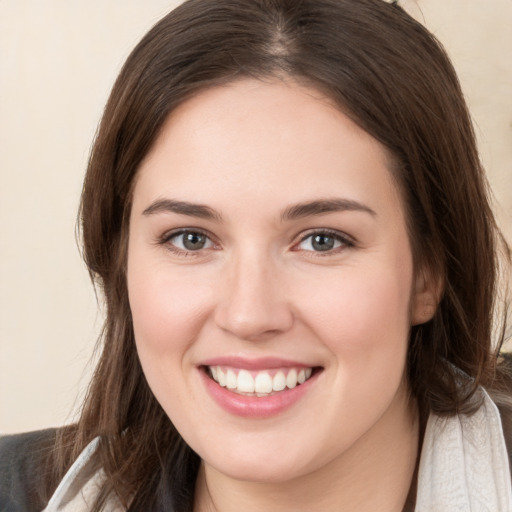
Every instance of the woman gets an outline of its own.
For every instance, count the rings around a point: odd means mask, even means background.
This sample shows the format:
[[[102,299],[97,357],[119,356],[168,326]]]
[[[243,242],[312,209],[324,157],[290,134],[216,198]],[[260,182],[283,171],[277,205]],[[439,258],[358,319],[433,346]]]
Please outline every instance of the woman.
[[[33,470],[41,477],[23,492],[33,510],[179,510],[300,510],[511,510],[512,500],[509,469],[501,418],[486,389],[503,405],[503,427],[507,422],[505,384],[498,379],[497,354],[503,337],[492,343],[493,310],[497,293],[497,230],[488,202],[486,180],[478,158],[471,124],[454,70],[435,38],[397,6],[377,0],[189,0],[159,22],[131,53],[112,91],[92,153],[82,195],[81,226],[86,264],[105,297],[107,312],[101,357],[77,425],[8,442],[4,451],[24,454],[16,475]]]

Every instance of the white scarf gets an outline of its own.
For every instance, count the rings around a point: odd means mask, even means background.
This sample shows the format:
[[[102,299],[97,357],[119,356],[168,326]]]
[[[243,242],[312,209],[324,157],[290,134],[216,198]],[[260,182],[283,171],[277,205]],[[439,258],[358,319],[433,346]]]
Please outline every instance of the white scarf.
[[[99,444],[100,438],[98,437],[88,444],[68,471],[60,483],[43,512],[89,512],[99,492],[104,481],[105,475],[103,469],[95,470],[96,465],[94,459],[94,455]],[[119,504],[115,498],[111,498],[103,508],[104,512],[125,512],[125,509]]]
[[[441,417],[431,414],[427,423],[419,468],[416,512],[512,512],[512,485],[506,448],[498,409],[482,388],[483,405],[471,416],[461,415],[449,417]],[[43,512],[88,512],[105,477],[103,470],[93,471],[93,456],[100,441],[97,437],[85,449],[65,476]],[[112,498],[104,508],[104,512],[124,512],[124,508]]]
[[[480,388],[483,400],[482,406],[471,416],[461,415],[453,417],[442,417],[431,415],[427,423],[419,467],[416,512],[512,512],[512,487],[507,450],[505,444],[499,411],[486,392]]]

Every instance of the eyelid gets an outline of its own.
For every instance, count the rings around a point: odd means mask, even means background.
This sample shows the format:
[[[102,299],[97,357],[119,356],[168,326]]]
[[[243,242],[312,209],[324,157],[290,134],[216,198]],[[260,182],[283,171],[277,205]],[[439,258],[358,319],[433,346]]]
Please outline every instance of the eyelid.
[[[156,244],[164,246],[170,251],[179,255],[194,256],[198,256],[203,252],[213,249],[217,249],[219,245],[214,236],[208,231],[202,228],[190,227],[184,227],[173,229],[165,232],[156,239]],[[182,249],[171,243],[170,242],[173,238],[187,233],[193,233],[202,235],[208,238],[212,244],[212,247],[201,249],[195,251],[191,250]]]
[[[303,251],[307,253],[313,254],[316,256],[326,256],[335,254],[348,248],[354,247],[357,244],[354,238],[344,232],[329,228],[314,228],[301,233],[296,237],[292,245],[292,250],[297,251]],[[324,251],[311,251],[298,248],[299,245],[310,237],[315,235],[326,235],[332,237],[341,242],[341,247],[333,248],[332,250]]]
[[[296,236],[291,247],[291,251],[302,251],[311,255],[318,256],[326,256],[335,254],[348,248],[354,247],[356,243],[355,239],[346,233],[341,231],[330,228],[312,228]],[[220,245],[213,234],[203,228],[191,227],[180,227],[165,232],[157,238],[156,243],[158,245],[166,246],[172,252],[189,256],[198,256],[206,250],[219,249]],[[170,243],[170,239],[186,233],[195,233],[203,235],[209,239],[213,246],[203,249],[198,249],[197,251],[182,249]],[[301,249],[298,246],[310,237],[315,235],[326,235],[332,237],[341,242],[341,246],[327,251],[313,251]]]

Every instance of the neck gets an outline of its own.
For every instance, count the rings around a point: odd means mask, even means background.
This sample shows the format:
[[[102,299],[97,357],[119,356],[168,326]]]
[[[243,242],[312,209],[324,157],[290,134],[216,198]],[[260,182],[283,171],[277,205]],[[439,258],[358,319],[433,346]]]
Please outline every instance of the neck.
[[[404,510],[412,483],[418,456],[419,424],[416,405],[411,405],[407,397],[403,395],[397,404],[392,405],[379,422],[378,428],[372,428],[348,450],[322,467],[288,481],[270,482],[254,482],[242,481],[219,472],[213,467],[203,462],[200,469],[196,486],[194,512],[254,512],[264,510],[268,512],[293,512],[305,510],[375,512],[400,512]]]

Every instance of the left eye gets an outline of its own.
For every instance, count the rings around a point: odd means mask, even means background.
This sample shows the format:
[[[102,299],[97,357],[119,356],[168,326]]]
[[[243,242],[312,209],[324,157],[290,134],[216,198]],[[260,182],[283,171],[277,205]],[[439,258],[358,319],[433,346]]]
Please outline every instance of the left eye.
[[[196,251],[211,248],[213,244],[209,237],[204,234],[199,232],[190,231],[186,231],[174,235],[168,239],[169,244],[170,243],[178,249],[185,251]]]
[[[320,252],[327,252],[341,247],[344,245],[348,245],[347,241],[345,240],[339,235],[328,233],[313,233],[303,238],[297,247],[301,250]]]

